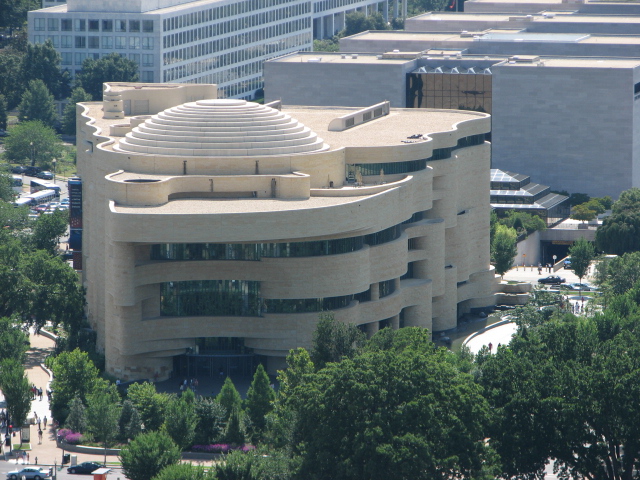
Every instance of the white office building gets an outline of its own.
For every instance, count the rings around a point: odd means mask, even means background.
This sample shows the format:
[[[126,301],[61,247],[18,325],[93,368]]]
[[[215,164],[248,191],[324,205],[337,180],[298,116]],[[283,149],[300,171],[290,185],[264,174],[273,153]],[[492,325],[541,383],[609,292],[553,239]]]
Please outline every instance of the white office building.
[[[313,2],[309,0],[113,0],[105,3],[93,0],[70,0],[66,3],[30,12],[28,18],[29,42],[42,44],[49,38],[62,57],[62,67],[69,70],[73,77],[80,69],[85,58],[99,58],[113,52],[119,53],[139,64],[141,82],[203,83],[219,85],[222,97],[251,97],[263,86],[262,65],[265,60],[293,52],[311,50],[315,24],[317,38],[331,35],[344,27],[344,14],[357,9],[369,12],[377,9],[378,3],[371,0],[345,0],[338,2]]]

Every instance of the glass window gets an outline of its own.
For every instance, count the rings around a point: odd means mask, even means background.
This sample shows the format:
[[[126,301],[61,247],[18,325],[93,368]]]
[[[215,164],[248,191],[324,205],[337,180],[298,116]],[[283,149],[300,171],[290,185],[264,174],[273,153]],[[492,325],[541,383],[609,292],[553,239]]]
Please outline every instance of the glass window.
[[[137,64],[139,65],[140,63],[140,54],[136,54],[132,53],[130,54],[129,55],[129,60],[133,61]]]
[[[143,37],[142,40],[142,49],[148,50],[152,50],[154,47],[154,38],[150,37]]]
[[[75,55],[75,65],[78,66],[82,66],[83,63],[87,56],[86,53],[82,53],[76,52]]]
[[[382,298],[387,296],[395,292],[395,283],[396,285],[395,279],[391,279],[391,280],[384,281],[379,283],[379,298]]]
[[[105,32],[109,32],[113,31],[113,20],[102,20],[102,31]]]
[[[126,32],[126,21],[124,20],[115,20],[115,31],[118,32]]]
[[[82,36],[75,36],[75,48],[86,48],[86,37]]]
[[[99,20],[88,20],[88,30],[91,32],[95,32],[99,31]]]
[[[43,44],[45,40],[46,37],[42,35],[34,35],[33,37],[35,45],[36,44]]]
[[[72,43],[73,40],[72,39],[73,37],[69,35],[64,35],[62,36],[61,37],[61,48],[73,48]]]
[[[64,65],[72,65],[73,56],[73,52],[62,52],[61,55],[61,64]]]
[[[170,316],[260,316],[260,300],[259,293],[260,283],[256,281],[236,280],[205,280],[203,281],[192,281],[170,282],[161,284],[161,315]]]
[[[88,48],[93,49],[99,49],[100,47],[100,37],[96,36],[92,36],[88,37]]]
[[[121,36],[116,36],[115,39],[115,48],[118,49],[125,49],[127,45],[127,37]]]
[[[129,37],[129,48],[132,49],[140,49],[140,43],[141,45],[140,38],[141,37]]]
[[[143,32],[148,33],[150,33],[154,31],[154,25],[152,20],[143,20],[142,23]]]
[[[102,39],[102,48],[105,49],[112,49],[113,47],[113,37],[107,36],[103,36]]]
[[[82,19],[75,19],[74,22],[74,30],[77,31],[85,31],[86,29],[86,20]]]
[[[59,19],[55,18],[48,18],[47,21],[47,27],[48,31],[58,31],[59,29]]]
[[[155,57],[151,54],[143,54],[142,57],[142,66],[145,67],[152,67],[154,64],[153,57]]]
[[[37,31],[44,31],[45,29],[45,23],[46,23],[44,18],[35,18],[34,21],[34,30]]]
[[[62,19],[61,22],[61,30],[64,31],[72,31],[72,20],[70,19]]]
[[[47,38],[51,41],[54,48],[59,48],[59,36],[55,35],[49,35]]]
[[[140,32],[140,21],[138,20],[129,20],[129,32]]]
[[[154,83],[154,72],[152,71],[142,71],[141,80],[142,82],[147,83]]]

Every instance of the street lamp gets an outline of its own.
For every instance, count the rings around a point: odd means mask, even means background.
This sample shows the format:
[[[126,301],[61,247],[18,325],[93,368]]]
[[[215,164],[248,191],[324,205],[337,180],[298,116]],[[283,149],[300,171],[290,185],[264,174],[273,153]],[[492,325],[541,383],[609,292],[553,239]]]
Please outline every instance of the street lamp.
[[[53,171],[53,175],[54,185],[56,182],[56,171],[57,159],[55,158],[52,159]]]
[[[35,163],[34,156],[34,146],[33,142],[30,142],[31,152],[31,166],[33,167]]]

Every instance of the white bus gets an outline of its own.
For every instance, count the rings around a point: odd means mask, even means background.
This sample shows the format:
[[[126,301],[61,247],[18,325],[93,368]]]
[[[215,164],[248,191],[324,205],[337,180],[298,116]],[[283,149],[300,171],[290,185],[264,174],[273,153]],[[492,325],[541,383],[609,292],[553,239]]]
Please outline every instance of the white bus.
[[[22,197],[14,202],[14,206],[21,206],[26,205],[35,207],[40,204],[50,202],[56,200],[57,198],[56,192],[53,190],[42,190]]]
[[[22,192],[23,183],[22,178],[20,175],[12,175],[12,186],[13,192],[17,194],[21,194]]]
[[[60,192],[61,190],[59,186],[46,180],[32,179],[30,182],[30,193],[32,194],[44,190],[54,190],[57,196],[60,196]]]

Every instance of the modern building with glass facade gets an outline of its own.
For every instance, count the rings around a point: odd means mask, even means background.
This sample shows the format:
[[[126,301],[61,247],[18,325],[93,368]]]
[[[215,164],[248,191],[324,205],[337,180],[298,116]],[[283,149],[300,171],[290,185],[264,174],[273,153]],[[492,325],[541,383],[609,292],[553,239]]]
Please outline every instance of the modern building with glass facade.
[[[42,44],[49,38],[62,57],[62,68],[69,70],[73,77],[86,58],[99,58],[114,51],[138,63],[141,82],[217,83],[225,97],[250,97],[262,88],[262,65],[265,60],[296,51],[312,50],[315,24],[317,37],[330,36],[344,26],[344,14],[355,9],[372,11],[377,9],[378,3],[371,0],[346,0],[337,2],[302,0],[112,0],[108,2],[98,2],[94,0],[68,0],[67,4],[60,4],[28,13],[29,42]]]
[[[468,111],[392,109],[387,101],[360,109],[350,108],[284,107],[278,102],[262,105],[235,99],[218,99],[215,85],[139,84],[106,84],[104,102],[78,104],[78,172],[83,184],[83,281],[87,289],[88,317],[106,357],[107,371],[123,379],[166,378],[173,374],[250,373],[255,362],[264,362],[271,373],[282,366],[290,348],[309,347],[320,312],[332,312],[339,321],[353,323],[370,335],[385,327],[421,326],[437,333],[456,328],[459,316],[494,305],[495,276],[489,262],[489,179],[490,145],[484,140],[491,126],[488,114]],[[146,114],[127,116],[123,109],[126,102]]]

